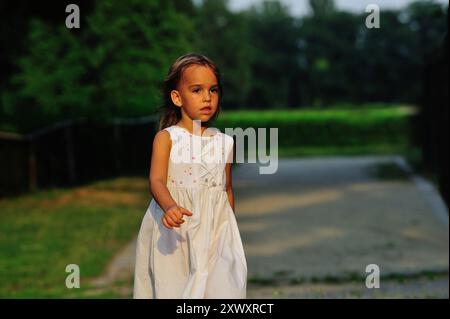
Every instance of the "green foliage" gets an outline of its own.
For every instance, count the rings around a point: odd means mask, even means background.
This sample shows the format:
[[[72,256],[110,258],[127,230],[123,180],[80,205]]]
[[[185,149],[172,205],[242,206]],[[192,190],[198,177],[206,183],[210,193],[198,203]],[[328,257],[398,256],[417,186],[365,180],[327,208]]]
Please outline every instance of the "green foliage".
[[[256,109],[262,105],[268,108],[295,108],[306,105],[321,106],[348,102],[358,105],[368,102],[383,102],[417,104],[422,94],[422,70],[447,31],[446,7],[431,1],[417,1],[401,10],[381,11],[381,29],[368,29],[365,25],[366,15],[339,11],[331,0],[311,0],[312,15],[294,18],[280,1],[264,1],[242,12],[229,11],[229,0],[205,0],[201,1],[183,0],[134,0],[126,2],[114,0],[96,1],[89,12],[82,16],[81,30],[69,30],[62,24],[52,26],[41,19],[30,20],[27,36],[12,45],[10,52],[16,52],[20,46],[27,49],[13,60],[15,69],[6,86],[1,89],[0,128],[25,132],[65,118],[83,117],[99,119],[142,116],[153,112],[161,104],[160,85],[170,65],[176,57],[191,51],[205,54],[217,62],[222,73],[224,89],[223,109]]]
[[[309,3],[311,9],[314,15],[317,16],[331,14],[335,12],[335,5],[333,0],[310,0]]]
[[[356,110],[342,108],[318,110],[314,109],[265,111],[264,110],[250,111],[224,112],[217,126],[223,131],[228,127],[245,129],[249,127],[254,128],[278,128],[278,136],[279,146],[283,148],[290,147],[328,147],[332,146],[343,147],[351,146],[408,145],[408,137],[410,133],[410,126],[409,119],[414,113],[414,108],[386,106],[373,108],[368,107]]]
[[[260,105],[269,105],[274,108],[292,107],[298,104],[298,98],[296,97],[298,89],[297,85],[299,76],[298,56],[299,52],[297,44],[298,34],[298,26],[296,20],[291,17],[287,8],[279,2],[263,2],[262,7],[255,7],[250,10],[247,15],[249,20],[250,30],[250,34],[252,39],[253,55],[251,63],[252,73],[252,86],[247,101],[246,106],[254,108]]]
[[[224,97],[222,101],[222,106],[226,109],[234,109],[246,104],[246,99],[248,95],[254,79],[251,78],[251,68],[250,64],[253,56],[252,47],[249,39],[251,38],[248,21],[244,13],[232,13],[227,8],[228,0],[205,0],[198,9],[196,20],[196,30],[198,31],[194,40],[197,51],[208,56],[218,64],[222,75]]]
[[[82,115],[91,108],[94,86],[89,83],[82,83],[88,68],[86,54],[81,43],[64,29],[53,30],[37,19],[30,22],[30,31],[27,42],[28,54],[18,60],[20,72],[12,78],[12,83],[18,89],[12,94],[8,94],[4,96],[6,114],[12,114],[17,123],[21,123],[21,129],[30,126],[35,118],[41,119],[45,125],[58,120],[77,117]]]
[[[99,2],[93,14],[88,20],[88,26],[87,43],[92,43],[89,58],[92,74],[98,84],[97,102],[107,107],[107,114],[117,116],[143,116],[156,109],[160,101],[159,90],[160,84],[167,72],[168,67],[173,60],[180,55],[192,50],[189,40],[192,25],[188,17],[175,11],[171,1],[145,0],[136,0],[124,2],[109,0]]]
[[[176,11],[172,1],[136,0],[125,2],[107,0],[97,2],[92,14],[87,17],[80,32],[67,29],[62,25],[54,30],[41,21],[35,20],[31,21],[29,35],[26,41],[28,52],[18,60],[19,73],[12,78],[13,89],[3,94],[3,112],[16,123],[20,131],[26,131],[66,118],[86,117],[99,119],[113,117],[144,116],[155,110],[160,104],[159,87],[171,62],[178,56],[192,50],[191,41],[193,24],[188,17]]]

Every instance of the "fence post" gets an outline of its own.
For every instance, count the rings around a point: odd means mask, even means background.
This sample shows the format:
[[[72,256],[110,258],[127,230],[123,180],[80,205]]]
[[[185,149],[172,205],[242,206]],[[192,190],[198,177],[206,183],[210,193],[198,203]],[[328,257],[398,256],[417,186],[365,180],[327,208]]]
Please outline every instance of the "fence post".
[[[28,170],[29,174],[28,181],[28,187],[30,191],[35,191],[37,188],[37,167],[35,151],[34,141],[32,138],[28,143]]]
[[[120,174],[121,172],[121,157],[120,159],[121,153],[121,142],[122,136],[121,127],[121,123],[120,123],[116,121],[113,123],[114,129],[114,139],[113,144],[114,154],[115,168],[116,174]]]
[[[69,182],[70,184],[74,184],[76,180],[75,160],[74,155],[73,137],[72,130],[72,123],[67,124],[65,127],[66,150],[67,156],[68,172]]]

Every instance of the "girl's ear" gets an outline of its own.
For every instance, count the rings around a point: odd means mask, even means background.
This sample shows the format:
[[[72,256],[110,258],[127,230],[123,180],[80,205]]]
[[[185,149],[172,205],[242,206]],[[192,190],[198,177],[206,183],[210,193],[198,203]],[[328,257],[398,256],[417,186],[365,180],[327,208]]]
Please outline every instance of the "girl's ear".
[[[174,104],[175,105],[179,107],[183,106],[182,105],[181,97],[178,91],[176,90],[172,90],[170,94],[171,94],[171,99]]]

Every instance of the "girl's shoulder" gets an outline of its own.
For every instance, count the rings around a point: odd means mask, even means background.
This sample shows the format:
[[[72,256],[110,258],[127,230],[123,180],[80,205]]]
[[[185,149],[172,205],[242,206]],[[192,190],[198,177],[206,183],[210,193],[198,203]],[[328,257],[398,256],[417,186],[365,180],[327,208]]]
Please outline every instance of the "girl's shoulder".
[[[223,132],[219,129],[215,127],[208,127],[208,134],[204,133],[204,134],[209,136],[199,137],[200,139],[214,141],[223,141],[224,139],[226,145],[233,147],[234,142],[233,137]],[[182,140],[186,141],[190,141],[190,139],[193,135],[189,132],[183,128],[177,125],[173,125],[168,127],[167,127],[160,131],[167,131],[169,134],[172,142],[178,142]]]
[[[162,132],[167,132],[169,134],[170,138],[172,141],[176,140],[177,135],[177,131],[175,125],[174,125],[167,127],[159,131]]]

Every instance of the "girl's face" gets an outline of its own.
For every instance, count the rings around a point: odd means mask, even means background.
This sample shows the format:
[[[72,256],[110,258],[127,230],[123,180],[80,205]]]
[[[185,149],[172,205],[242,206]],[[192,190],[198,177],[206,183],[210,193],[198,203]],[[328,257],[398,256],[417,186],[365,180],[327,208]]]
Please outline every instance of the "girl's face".
[[[219,94],[219,89],[216,76],[210,67],[201,65],[191,65],[185,69],[182,75],[181,80],[178,86],[178,90],[171,90],[171,96],[172,100],[175,105],[181,107],[182,118],[186,118],[187,115],[192,120],[201,120],[201,122],[205,122],[212,118],[218,108]]]

